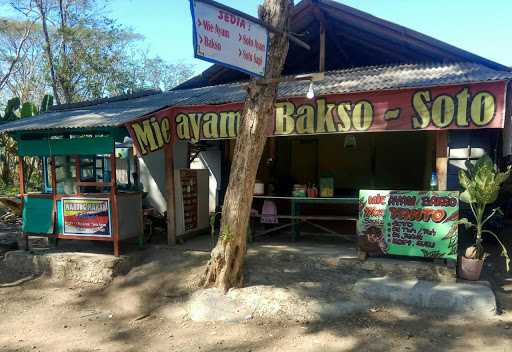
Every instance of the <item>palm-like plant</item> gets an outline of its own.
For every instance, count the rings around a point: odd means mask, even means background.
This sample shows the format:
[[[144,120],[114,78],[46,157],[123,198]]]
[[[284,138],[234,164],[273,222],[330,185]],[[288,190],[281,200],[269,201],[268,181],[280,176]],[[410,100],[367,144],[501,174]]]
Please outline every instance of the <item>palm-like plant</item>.
[[[487,233],[495,237],[502,248],[502,254],[506,260],[507,271],[509,271],[509,264],[510,260],[506,248],[495,232],[483,228],[487,222],[497,214],[503,214],[499,207],[495,208],[485,217],[485,214],[487,206],[496,202],[502,184],[507,180],[511,172],[510,166],[505,172],[499,172],[488,155],[484,155],[474,165],[467,161],[466,164],[467,171],[463,170],[459,170],[459,181],[464,190],[460,197],[461,201],[469,204],[474,217],[474,223],[465,218],[460,220],[460,223],[465,225],[467,229],[472,228],[476,229],[476,240],[475,244],[466,250],[465,256],[470,259],[483,259],[484,255],[484,249],[482,245],[482,234]]]
[[[0,124],[11,122],[19,119],[28,118],[48,111],[53,104],[53,96],[45,94],[39,108],[33,102],[21,102],[20,98],[16,97],[7,101],[3,115],[0,111]],[[6,134],[0,132],[0,185],[8,185],[12,184],[13,169],[15,169],[17,149],[16,144],[13,138]],[[36,159],[30,157],[29,164],[32,170],[35,166]],[[33,174],[29,171],[29,175]]]

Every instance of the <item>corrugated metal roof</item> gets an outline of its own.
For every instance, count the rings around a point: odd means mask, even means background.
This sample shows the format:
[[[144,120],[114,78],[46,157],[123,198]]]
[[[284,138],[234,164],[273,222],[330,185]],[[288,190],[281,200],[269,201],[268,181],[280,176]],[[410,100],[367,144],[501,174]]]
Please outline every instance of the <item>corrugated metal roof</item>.
[[[332,0],[304,0],[297,3],[291,13],[290,32],[295,33],[313,48],[319,48],[319,21],[324,23],[329,44],[326,48],[325,57],[325,67],[331,70],[377,65],[416,63],[421,62],[469,62],[479,64],[495,70],[510,72],[510,68],[403,26],[380,18]],[[247,74],[215,63],[203,72],[179,85],[176,89],[187,89],[219,84],[225,84],[248,79]],[[285,75],[313,72],[318,66],[318,50],[307,51],[291,42],[284,68]]]
[[[17,121],[0,126],[0,132],[73,128],[90,128],[119,126],[162,108],[173,106],[210,105],[235,102],[241,102],[245,99],[247,82],[230,84],[167,92],[122,100],[118,98],[98,104],[66,110],[50,112],[31,118]],[[314,83],[316,96],[382,90],[469,83],[512,79],[512,72],[497,71],[481,65],[472,63],[437,63],[433,64],[409,64],[366,67],[327,72],[324,80]],[[279,99],[305,96],[309,85],[307,81],[292,81],[279,84]]]

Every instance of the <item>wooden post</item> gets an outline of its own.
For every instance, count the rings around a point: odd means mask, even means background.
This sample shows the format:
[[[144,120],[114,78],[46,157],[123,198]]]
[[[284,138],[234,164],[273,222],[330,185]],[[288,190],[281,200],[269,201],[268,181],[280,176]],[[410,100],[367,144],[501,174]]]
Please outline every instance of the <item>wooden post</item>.
[[[57,191],[56,168],[56,163],[55,158],[53,155],[50,160],[51,178],[52,193],[53,207],[53,211],[52,213],[54,224],[58,223],[57,197]],[[57,237],[53,239],[49,239],[49,244],[52,246],[57,246],[58,241]],[[55,229],[54,232],[55,234]]]
[[[25,194],[25,179],[24,175],[23,158],[22,156],[18,156],[18,171],[19,187],[21,202],[21,216],[23,217],[24,200]],[[22,238],[25,242],[25,248],[23,248],[27,251],[29,250],[29,246],[28,235],[22,232],[21,231],[21,236]]]
[[[436,132],[436,170],[438,181],[438,190],[443,191],[447,190],[447,178],[448,156],[448,131],[442,130]]]
[[[116,158],[115,151],[110,155],[111,175],[111,191],[110,195],[112,206],[111,204],[112,210],[112,222],[114,251],[114,255],[118,258],[120,254],[119,231],[119,222],[117,198],[117,190],[116,167]]]
[[[25,187],[24,167],[23,166],[23,158],[22,156],[18,156],[18,169],[20,196],[22,197],[22,201],[26,192]]]
[[[57,189],[56,191],[57,186],[56,175],[56,162],[55,157],[51,157],[50,163],[51,169],[51,177],[52,193],[54,196],[54,200]]]
[[[75,174],[76,172],[75,179],[77,184],[77,188],[78,194],[81,193],[80,190],[80,186],[78,185],[81,181],[80,168],[80,157],[81,156],[77,155],[75,157]]]
[[[319,72],[324,72],[325,70],[325,61],[326,41],[326,31],[325,26],[323,22],[320,22],[320,43],[319,64]]]
[[[339,55],[342,56],[345,63],[350,63],[351,61],[348,54],[344,48],[340,44],[338,38],[335,37],[340,35],[340,33],[333,33],[332,29],[329,29],[328,23],[326,18],[324,14],[317,4],[312,4],[313,13],[315,18],[324,26],[326,38],[329,39],[329,43],[334,45]]]
[[[176,210],[175,199],[174,166],[173,149],[172,144],[166,144],[164,150],[165,160],[164,164],[165,170],[166,198],[167,202],[167,233],[168,245],[175,245],[177,240],[176,227]]]

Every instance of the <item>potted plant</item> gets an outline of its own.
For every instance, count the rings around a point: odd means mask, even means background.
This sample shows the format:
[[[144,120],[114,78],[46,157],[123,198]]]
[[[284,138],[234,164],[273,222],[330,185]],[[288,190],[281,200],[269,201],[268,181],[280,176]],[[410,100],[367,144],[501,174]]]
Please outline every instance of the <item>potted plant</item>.
[[[490,213],[486,214],[486,210],[487,206],[496,202],[502,184],[506,181],[510,174],[511,170],[509,166],[506,172],[499,172],[488,155],[484,155],[474,165],[467,161],[466,166],[467,170],[459,170],[459,181],[464,190],[460,197],[461,201],[469,204],[471,210],[474,218],[473,223],[465,218],[461,219],[460,223],[465,225],[466,229],[471,229],[476,231],[476,239],[475,244],[467,248],[464,255],[460,257],[459,273],[460,277],[468,280],[479,280],[481,271],[485,257],[485,253],[482,244],[482,236],[485,232],[495,237],[502,249],[502,255],[505,257],[507,273],[509,270],[509,259],[506,248],[495,233],[489,230],[484,228],[487,222],[497,214],[503,214],[500,208],[494,208]]]

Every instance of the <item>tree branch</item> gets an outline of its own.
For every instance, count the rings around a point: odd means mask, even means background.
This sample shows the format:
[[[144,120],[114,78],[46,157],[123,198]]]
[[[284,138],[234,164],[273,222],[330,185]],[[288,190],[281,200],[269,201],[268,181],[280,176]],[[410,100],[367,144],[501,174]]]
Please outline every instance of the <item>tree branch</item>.
[[[8,69],[6,74],[1,78],[0,79],[0,90],[3,88],[10,77],[13,71],[21,56],[21,54],[24,45],[28,39],[32,30],[32,29],[34,22],[30,22],[30,23],[26,28],[19,45],[16,50],[15,56],[10,65]]]

